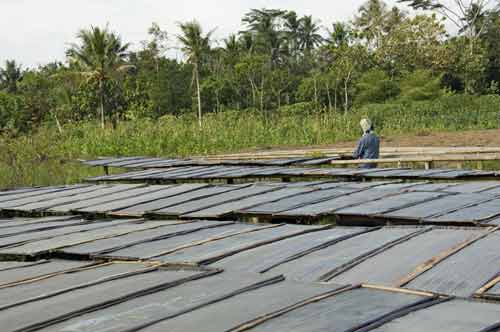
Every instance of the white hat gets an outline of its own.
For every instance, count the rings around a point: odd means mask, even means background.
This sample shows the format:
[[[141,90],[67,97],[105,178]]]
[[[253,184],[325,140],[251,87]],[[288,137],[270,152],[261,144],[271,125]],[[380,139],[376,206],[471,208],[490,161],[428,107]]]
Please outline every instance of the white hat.
[[[371,130],[372,128],[372,123],[369,119],[365,118],[364,118],[360,121],[360,125],[361,127],[365,133]]]

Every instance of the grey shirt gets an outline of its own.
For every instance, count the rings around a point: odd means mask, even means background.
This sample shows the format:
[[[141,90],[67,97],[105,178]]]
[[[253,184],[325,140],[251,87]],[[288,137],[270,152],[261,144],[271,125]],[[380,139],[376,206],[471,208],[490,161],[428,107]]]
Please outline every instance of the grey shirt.
[[[371,131],[364,134],[360,140],[356,149],[353,154],[354,159],[379,159],[380,139]],[[362,168],[374,168],[378,165],[371,163],[369,164],[363,164],[359,166]]]

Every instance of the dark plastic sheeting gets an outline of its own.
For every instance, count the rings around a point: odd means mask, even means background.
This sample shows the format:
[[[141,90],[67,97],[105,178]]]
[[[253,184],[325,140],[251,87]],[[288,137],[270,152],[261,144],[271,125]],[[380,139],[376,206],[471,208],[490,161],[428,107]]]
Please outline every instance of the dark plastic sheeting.
[[[337,210],[348,206],[352,206],[378,199],[399,191],[395,190],[385,190],[371,189],[365,191],[328,200],[318,203],[312,204],[282,212],[275,214],[278,216],[290,217],[303,216],[309,216],[313,217],[332,213]]]
[[[365,261],[331,280],[336,283],[347,283],[351,284],[366,283],[391,286],[398,286],[400,280],[413,272],[418,266],[427,262],[434,257],[455,247],[484,233],[485,231],[478,230],[454,229],[436,229],[429,232],[424,233],[383,252]]]
[[[155,228],[173,223],[175,221],[148,221],[146,222],[134,222],[124,223],[111,227],[107,227],[69,234],[47,239],[30,242],[16,247],[4,249],[0,252],[3,254],[8,254],[35,255],[62,248],[99,239],[127,234],[133,232]]]
[[[500,272],[500,232],[495,232],[460,251],[438,264],[409,283],[405,288],[423,290],[442,294],[446,294],[467,297],[472,295]]]
[[[150,202],[161,199],[178,195],[187,192],[199,189],[206,186],[202,184],[191,184],[193,185],[171,186],[152,186],[155,187],[160,188],[160,190],[149,194],[131,198],[118,200],[118,201],[101,204],[94,205],[83,209],[77,209],[80,211],[90,213],[92,212],[103,213],[123,209],[128,207]]]
[[[410,192],[401,194],[362,204],[357,206],[339,210],[335,213],[342,215],[361,215],[365,216],[381,214],[386,212],[420,203],[438,198],[444,194],[440,193],[424,192]]]
[[[372,331],[375,332],[420,332],[424,331],[447,332],[478,332],[500,321],[500,305],[496,304],[468,301],[456,299],[451,301],[441,303],[409,314],[394,320]]]
[[[63,294],[42,300],[15,307],[2,311],[1,320],[2,330],[7,332],[16,330],[57,318],[63,315],[97,305],[110,300],[128,296],[134,293],[143,291],[152,287],[157,287],[166,286],[180,279],[192,277],[200,272],[192,271],[152,271],[154,272],[145,273],[103,283],[73,291],[69,294]]]
[[[464,208],[448,214],[439,217],[426,219],[429,221],[434,222],[481,222],[492,218],[500,215],[500,199],[496,199],[491,201],[483,203],[473,206]]]
[[[85,192],[92,191],[93,188],[88,186],[76,185],[77,186],[68,187],[63,190],[56,190],[51,192],[29,197],[21,198],[5,201],[0,202],[0,209],[6,209],[18,206],[35,202],[44,201],[60,197],[65,197],[76,194]],[[3,196],[6,197],[13,197],[11,196]]]
[[[349,227],[351,228],[338,227],[337,228],[320,231],[302,235],[243,252],[226,258],[213,264],[213,266],[222,268],[229,271],[237,271],[243,273],[249,273],[247,272],[257,273],[273,266],[291,257],[322,246],[328,246],[341,239],[365,232],[366,228]]]
[[[109,164],[109,163],[121,161],[134,160],[143,159],[143,157],[139,157],[135,156],[136,157],[127,157],[115,158],[117,157],[109,158],[103,158],[101,159],[84,161],[83,164],[85,164],[91,166],[104,166]]]
[[[459,194],[457,195],[453,195],[447,196],[401,209],[384,214],[385,217],[390,218],[415,219],[421,219],[445,213],[471,204],[475,204],[492,198],[479,194]]]
[[[17,268],[27,267],[44,263],[48,262],[47,261],[29,262],[19,262],[11,261],[8,261],[4,262],[0,262],[0,272],[4,272],[8,270],[19,269]]]
[[[88,199],[73,203],[58,206],[50,209],[51,211],[62,212],[66,212],[73,211],[95,205],[111,202],[122,199],[125,199],[142,195],[150,194],[155,192],[161,190],[161,186],[150,186],[148,187],[142,187],[121,192],[108,195],[104,197],[99,197]]]
[[[424,297],[416,295],[382,291],[362,288],[344,292],[339,294],[305,306],[280,316],[267,321],[248,331],[255,331],[264,332],[268,331],[279,332],[317,332],[324,331],[339,332],[343,332],[357,327],[403,307],[414,304],[424,299]]]
[[[0,312],[7,307],[16,306],[41,297],[47,297],[56,293],[64,292],[68,293],[78,287],[92,283],[97,283],[119,277],[125,274],[146,270],[146,266],[139,264],[119,264],[114,264],[102,265],[65,273],[60,273],[51,277],[21,284],[11,287],[0,289]]]
[[[16,218],[2,219],[0,222],[0,230],[11,228],[11,227],[28,226],[36,224],[41,224],[55,222],[68,220],[69,221],[73,221],[80,216],[50,216],[52,217],[34,218]]]
[[[308,284],[298,283],[291,281],[286,281],[275,284],[249,292],[240,295],[197,310],[188,314],[177,317],[146,328],[142,331],[148,332],[159,331],[180,332],[193,331],[214,332],[226,331],[243,323],[254,319],[258,317],[284,308],[307,299],[339,288],[339,286],[333,285]]]
[[[319,230],[320,228],[316,226],[283,225],[283,226],[265,229],[255,232],[247,233],[230,237],[217,241],[206,243],[200,246],[192,247],[177,251],[171,254],[155,257],[152,259],[167,262],[175,262],[180,263],[184,262],[197,263],[201,263],[215,259],[225,255],[228,255],[249,249],[252,246],[259,246],[265,242],[279,241],[285,237],[291,237],[314,229]]]
[[[199,221],[199,222],[171,225],[143,231],[136,232],[120,236],[98,240],[74,246],[63,248],[63,252],[70,254],[91,255],[115,251],[122,248],[132,247],[132,246],[178,235],[186,234],[208,228],[218,228],[229,224],[218,221]]]
[[[163,215],[178,216],[210,207],[241,199],[260,194],[274,190],[275,186],[255,185],[250,187],[246,187],[228,192],[193,201],[187,202],[155,211],[155,214]]]
[[[15,191],[11,194],[4,193],[4,195],[0,196],[0,203],[4,204],[9,201],[19,200],[23,199],[42,195],[55,192],[60,192],[75,189],[81,187],[81,185],[77,185],[75,186],[60,186],[41,188],[39,190],[19,193]]]
[[[131,215],[141,215],[148,211],[152,211],[176,205],[181,203],[214,195],[237,189],[241,187],[235,186],[213,186],[209,187],[203,188],[197,190],[188,192],[174,196],[163,199],[156,200],[151,202],[137,205],[120,210],[116,210],[116,214]]]
[[[285,188],[257,195],[239,200],[226,203],[187,214],[182,216],[184,218],[217,218],[234,212],[241,209],[251,207],[265,202],[269,202],[307,192],[313,189],[308,188],[290,188]]]
[[[66,261],[60,260],[48,260],[32,263],[20,263],[16,262],[8,263],[0,263],[3,264],[13,265],[12,269],[0,271],[0,285],[2,285],[19,282],[24,280],[31,279],[46,275],[51,274],[70,269],[78,268],[92,264],[91,262]]]
[[[59,227],[59,228],[49,230],[33,232],[28,232],[21,234],[10,236],[11,237],[0,238],[0,248],[24,244],[29,241],[36,241],[65,235],[75,233],[88,231],[96,229],[111,227],[117,225],[130,222],[128,220],[116,220],[114,221],[95,221],[91,223],[79,225]]]
[[[13,236],[29,232],[37,232],[41,231],[54,229],[68,226],[85,224],[90,222],[80,219],[69,219],[69,218],[65,220],[55,221],[50,221],[34,223],[28,223],[24,225],[14,226],[8,227],[4,227],[0,229],[0,238]]]
[[[491,190],[500,187],[500,182],[496,181],[479,181],[475,182],[472,182],[455,185],[450,187],[445,190],[451,192],[464,193],[474,193],[483,192],[488,193],[488,190]]]
[[[289,278],[297,280],[308,281],[316,281],[324,275],[331,271],[355,260],[359,257],[378,249],[391,242],[411,234],[418,229],[414,228],[396,227],[398,228],[386,228],[360,235],[312,253],[300,258],[278,266],[270,270],[266,273],[277,274],[283,274]]]
[[[292,209],[301,206],[345,195],[354,192],[354,189],[334,188],[335,189],[320,190],[279,200],[279,201],[267,203],[250,208],[238,211],[239,213],[244,214],[256,215],[261,214],[268,215]]]
[[[194,245],[200,241],[204,241],[216,237],[229,236],[243,232],[261,229],[261,227],[255,225],[237,224],[202,230],[189,234],[176,236],[172,238],[143,243],[128,248],[117,250],[107,253],[107,255],[115,257],[129,258],[146,259],[165,252],[174,250],[180,247]]]
[[[83,315],[45,329],[40,330],[40,332],[64,332],[68,331],[77,332],[120,332],[138,325],[164,318],[196,306],[200,306],[210,301],[219,299],[227,294],[240,291],[244,288],[269,279],[257,276],[234,275],[223,273],[217,275],[193,281],[149,295],[130,300],[99,311]],[[183,315],[188,317],[193,313],[189,312]],[[201,331],[205,328],[200,326],[196,331]],[[271,287],[266,285],[263,290]]]
[[[457,184],[458,186],[458,183],[425,183],[427,184],[416,185],[409,190],[414,191],[453,191],[449,189]]]

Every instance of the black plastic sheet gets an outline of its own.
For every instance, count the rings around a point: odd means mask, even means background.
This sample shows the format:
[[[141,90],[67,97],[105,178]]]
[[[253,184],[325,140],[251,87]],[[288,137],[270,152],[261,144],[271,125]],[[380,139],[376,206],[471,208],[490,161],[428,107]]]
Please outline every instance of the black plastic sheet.
[[[405,288],[423,290],[443,294],[467,297],[472,295],[500,272],[500,252],[499,248],[500,240],[500,232],[495,232],[465,248],[441,262],[415,279],[405,286]]]
[[[275,190],[275,186],[254,185],[249,187],[244,187],[228,192],[218,194],[192,201],[190,201],[173,206],[157,210],[153,213],[160,215],[178,216],[192,212],[215,206],[229,202],[238,200]]]
[[[65,247],[79,244],[89,242],[94,240],[107,238],[126,234],[138,231],[156,228],[158,227],[167,225],[176,222],[174,221],[166,221],[128,222],[125,221],[114,226],[97,228],[58,236],[47,239],[33,241],[11,248],[1,249],[0,254],[7,255],[19,255],[34,256],[53,251]]]
[[[296,187],[288,188],[276,187],[277,190],[241,199],[241,200],[225,203],[194,212],[183,215],[182,218],[218,218],[233,213],[238,210],[254,206],[266,202],[272,202],[284,198],[308,192],[313,189],[307,188],[294,188]]]
[[[377,332],[420,332],[425,331],[468,332],[473,331],[478,332],[500,321],[500,305],[496,304],[470,301],[456,299],[438,304],[424,309],[412,312],[404,316],[387,323],[372,331]]]
[[[26,281],[11,287],[0,289],[0,312],[6,308],[24,304],[33,301],[38,301],[43,297],[50,297],[56,294],[66,293],[69,295],[71,291],[83,286],[86,287],[93,284],[107,281],[122,277],[127,274],[140,272],[148,268],[141,264],[122,263],[98,265],[84,268],[75,269],[84,265],[81,261],[79,265],[76,262],[64,264],[60,262],[52,265],[55,271],[57,264],[59,269],[63,268],[67,271],[61,270],[52,276],[43,278],[39,280]],[[34,273],[36,271],[25,271]],[[50,267],[41,265],[40,267]],[[39,269],[38,273],[43,272]]]
[[[240,273],[257,273],[270,268],[289,259],[294,256],[305,254],[309,251],[315,250],[332,245],[343,240],[363,233],[369,230],[365,228],[349,227],[336,227],[338,228],[329,229],[302,235],[243,252],[223,259],[211,265],[230,271],[236,271]]]
[[[187,278],[193,277],[201,272],[191,271],[169,271],[157,270],[140,274],[136,274],[116,280],[105,282],[75,290],[70,293],[67,293],[3,310],[0,323],[3,331],[32,331],[37,330],[41,327],[75,314],[81,312],[98,310],[100,306],[109,301],[117,300],[124,301],[129,298],[164,288],[171,287],[181,280]]]
[[[126,248],[107,252],[104,256],[123,258],[147,259],[165,252],[173,251],[181,247],[196,245],[202,241],[206,241],[215,238],[230,236],[248,231],[253,231],[261,229],[262,227],[256,225],[236,224],[201,230],[189,234],[176,236],[171,238],[142,243]]]
[[[149,211],[153,211],[172,206],[180,204],[184,202],[192,201],[196,199],[200,199],[214,195],[238,189],[241,187],[233,186],[208,186],[210,187],[205,187],[192,191],[187,192],[163,199],[160,199],[150,202],[136,205],[116,211],[116,214],[125,215],[141,215]]]
[[[316,281],[332,271],[352,262],[354,262],[361,257],[378,250],[390,243],[410,235],[417,231],[417,228],[409,227],[397,227],[393,228],[386,228],[360,235],[343,241],[289,262],[277,266],[266,273],[275,274],[283,274],[288,278],[303,281]]]
[[[266,244],[281,240],[287,237],[292,237],[309,231],[322,229],[316,226],[282,225],[283,226],[264,229],[254,232],[237,235],[220,240],[207,243],[200,246],[192,247],[176,251],[170,254],[153,257],[153,260],[172,263],[181,263],[185,262],[194,263],[210,263],[215,260],[246,250]]]
[[[341,286],[330,284],[311,284],[299,283],[291,281],[284,281],[230,298],[212,305],[201,308],[190,313],[167,320],[143,329],[142,331],[163,331],[176,332],[195,331],[214,332],[227,331],[245,322],[250,321],[260,316],[276,311],[318,295],[333,291]]]
[[[363,262],[349,270],[334,278],[330,281],[337,283],[348,283],[352,284],[367,283],[379,285],[398,286],[400,281],[405,277],[416,270],[420,265],[424,264],[440,254],[447,252],[465,242],[476,238],[480,235],[485,234],[485,231],[470,229],[434,229],[395,246]]]
[[[80,332],[121,332],[133,327],[157,320],[165,319],[171,316],[185,312],[183,316],[188,317],[192,314],[191,310],[199,307],[203,308],[210,303],[220,301],[232,294],[237,298],[246,292],[253,292],[260,287],[264,290],[268,288],[267,284],[279,283],[280,279],[272,282],[269,277],[265,278],[253,275],[235,275],[224,273],[192,281],[148,295],[140,297],[94,312],[83,315],[41,330],[39,332],[61,332],[65,331]],[[197,330],[204,330],[201,325]]]
[[[77,245],[63,248],[62,251],[67,254],[86,255],[94,255],[108,252],[112,252],[117,250],[131,247],[137,245],[163,239],[171,238],[179,235],[183,235],[209,228],[217,228],[231,224],[231,223],[216,221],[198,221],[181,224],[174,224],[156,228],[104,239],[97,240]]]
[[[341,332],[356,328],[399,309],[421,302],[425,298],[422,296],[362,288],[351,290],[336,295],[291,311],[275,318],[268,320],[249,331],[298,332],[309,332],[324,331]],[[159,331],[154,329],[147,329],[148,332]]]
[[[363,216],[376,215],[403,208],[409,206],[428,201],[431,201],[445,195],[444,193],[420,192],[408,192],[392,196],[358,205],[353,207],[337,210],[336,213],[340,215],[361,215]]]

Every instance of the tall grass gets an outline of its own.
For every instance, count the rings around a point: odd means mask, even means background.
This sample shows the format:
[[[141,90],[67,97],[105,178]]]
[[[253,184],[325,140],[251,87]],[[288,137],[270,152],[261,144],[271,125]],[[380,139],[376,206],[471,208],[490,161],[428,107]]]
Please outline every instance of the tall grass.
[[[274,147],[286,145],[299,146],[329,144],[357,138],[359,134],[358,123],[362,117],[367,116],[374,120],[378,132],[384,135],[441,131],[500,128],[500,96],[473,97],[469,96],[449,96],[434,101],[369,105],[347,114],[323,112],[311,113],[289,107],[285,110],[263,114],[258,112],[233,111],[205,115],[202,131],[194,118],[188,115],[177,117],[166,117],[156,120],[141,119],[137,121],[119,123],[116,128],[101,129],[97,124],[89,122],[65,125],[62,135],[51,124],[40,128],[35,133],[15,138],[0,138],[0,187],[70,183],[78,181],[83,177],[98,174],[99,170],[84,167],[71,161],[81,158],[94,158],[98,156],[124,156],[131,155],[154,156],[184,156],[239,151],[243,149]]]

